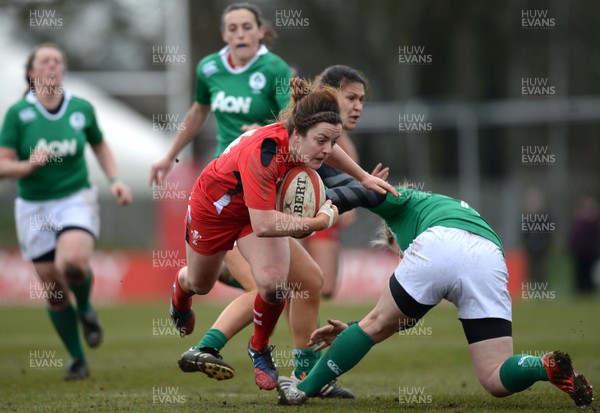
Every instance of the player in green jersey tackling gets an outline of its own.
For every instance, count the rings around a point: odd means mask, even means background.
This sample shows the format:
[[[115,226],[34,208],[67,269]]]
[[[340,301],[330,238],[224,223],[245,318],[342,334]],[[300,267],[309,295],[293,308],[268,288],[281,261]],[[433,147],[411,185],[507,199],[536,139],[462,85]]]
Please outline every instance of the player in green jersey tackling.
[[[592,388],[586,378],[574,369],[568,354],[556,350],[541,357],[524,354],[513,355],[511,300],[507,288],[508,273],[500,240],[485,220],[465,202],[441,195],[398,187],[401,197],[387,196],[383,202],[370,210],[384,219],[387,231],[384,242],[403,258],[395,270],[374,309],[360,321],[348,324],[335,320],[313,332],[310,344],[321,342],[320,348],[332,346],[302,382],[281,376],[278,385],[280,404],[302,404],[325,384],[351,369],[366,355],[373,345],[382,341],[403,329],[410,329],[432,308],[444,298],[456,305],[478,379],[486,391],[497,397],[503,397],[525,390],[538,381],[549,381],[570,396],[578,406],[589,405],[593,399]],[[349,208],[361,205],[360,200],[348,198],[341,202],[339,192],[328,191],[328,196],[338,206],[340,213]]]
[[[16,179],[18,195],[15,204],[17,233],[23,257],[32,261],[41,282],[36,288],[43,291],[43,297],[48,301],[48,315],[72,359],[65,376],[66,380],[83,379],[89,375],[89,369],[78,332],[78,320],[82,323],[85,340],[90,347],[98,347],[102,341],[102,330],[90,301],[92,274],[90,262],[95,242],[99,234],[99,221],[96,189],[90,185],[84,154],[85,144],[89,143],[97,159],[110,181],[110,191],[121,206],[132,202],[129,188],[118,180],[116,166],[112,153],[97,124],[93,108],[90,103],[72,95],[63,89],[62,82],[65,72],[64,53],[53,44],[43,44],[33,49],[26,66],[26,76],[30,89],[24,98],[9,108],[4,120],[0,134],[0,177]],[[69,291],[73,292],[76,298],[77,310],[70,302]]]

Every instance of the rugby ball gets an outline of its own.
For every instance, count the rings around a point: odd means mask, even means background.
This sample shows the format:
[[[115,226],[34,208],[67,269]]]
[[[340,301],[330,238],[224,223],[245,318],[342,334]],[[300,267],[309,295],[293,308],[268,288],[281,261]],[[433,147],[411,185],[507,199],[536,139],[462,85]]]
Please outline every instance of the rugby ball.
[[[281,212],[300,217],[315,217],[321,207],[326,200],[325,187],[321,179],[316,171],[306,166],[298,166],[290,170],[284,177],[282,182],[278,188],[276,200],[276,209]]]

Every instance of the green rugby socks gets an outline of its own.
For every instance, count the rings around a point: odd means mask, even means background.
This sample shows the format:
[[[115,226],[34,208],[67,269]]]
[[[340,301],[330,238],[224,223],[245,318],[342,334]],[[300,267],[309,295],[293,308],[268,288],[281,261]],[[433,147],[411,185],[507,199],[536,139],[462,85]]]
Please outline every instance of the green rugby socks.
[[[75,310],[73,306],[69,304],[67,308],[63,310],[55,311],[48,308],[47,310],[51,320],[55,328],[72,358],[85,358],[85,356],[79,335],[78,328],[78,318]]]
[[[519,392],[525,390],[538,381],[548,381],[548,377],[544,367],[542,357],[532,356],[524,354],[519,354],[508,358],[502,365],[499,372],[502,385],[509,391],[513,393]]]
[[[202,339],[193,349],[198,350],[203,347],[209,347],[217,349],[219,351],[225,346],[228,340],[224,334],[220,331],[216,329],[209,329],[206,333]]]
[[[91,290],[93,279],[92,271],[90,270],[87,275],[83,282],[79,284],[75,284],[69,283],[69,287],[74,294],[76,299],[77,307],[77,311],[79,315],[84,314],[92,310],[92,307],[90,301]]]
[[[314,395],[318,393],[322,387],[353,367],[367,354],[375,343],[371,337],[362,330],[358,324],[353,324],[339,335],[333,343],[330,348],[320,359],[305,379],[298,384],[298,388],[310,395]]]
[[[309,373],[314,367],[317,363],[320,357],[320,352],[315,352],[310,348],[293,348],[294,370],[293,374],[294,374],[296,378],[301,378],[303,373],[309,374]]]

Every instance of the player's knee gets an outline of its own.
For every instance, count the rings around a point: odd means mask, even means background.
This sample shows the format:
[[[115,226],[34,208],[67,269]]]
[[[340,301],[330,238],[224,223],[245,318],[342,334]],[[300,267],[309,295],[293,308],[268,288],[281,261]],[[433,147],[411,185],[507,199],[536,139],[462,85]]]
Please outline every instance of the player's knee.
[[[505,390],[501,390],[495,389],[493,390],[488,390],[487,389],[488,393],[497,398],[501,398],[509,396],[512,393],[510,393]]]
[[[308,271],[306,271],[301,284],[303,288],[301,289],[308,291],[313,295],[319,295],[322,290],[324,282],[324,278],[322,270],[316,265]]]
[[[266,303],[275,304],[279,304],[286,299],[286,289],[281,286],[274,286],[276,287],[266,289],[261,296]]]
[[[64,263],[62,269],[68,282],[71,284],[80,284],[84,281],[88,271],[87,270],[85,263],[79,262],[76,260],[69,260]]]
[[[479,381],[482,387],[491,395],[498,398],[506,397],[512,393],[505,389],[501,382],[498,374],[492,373],[490,374],[486,374],[485,377],[478,376]]]
[[[331,299],[334,297],[336,290],[336,286],[334,285],[330,286],[323,286],[321,289],[321,297],[324,299]]]
[[[365,327],[364,329],[375,342],[378,343],[384,340],[398,331],[398,324],[389,320],[379,311],[372,311],[365,319]]]
[[[188,266],[180,269],[177,276],[180,285],[183,290],[199,295],[206,295],[212,290],[219,277],[220,271],[217,273],[212,273],[200,270],[195,270]]]
[[[288,276],[288,268],[278,265],[269,265],[261,268],[259,272],[253,273],[256,283],[258,292],[264,301],[273,304],[277,304],[283,302],[286,296],[286,292],[291,287],[287,280]]]
[[[205,295],[209,293],[212,289],[215,283],[214,281],[212,282],[205,280],[197,280],[189,283],[189,289],[193,291],[195,293],[193,294],[201,295]]]
[[[494,385],[490,384],[485,384],[481,383],[485,390],[491,395],[497,398],[502,398],[510,395],[511,393],[509,392],[501,386]]]
[[[220,282],[229,283],[233,280],[233,276],[225,263],[223,263],[219,277]]]

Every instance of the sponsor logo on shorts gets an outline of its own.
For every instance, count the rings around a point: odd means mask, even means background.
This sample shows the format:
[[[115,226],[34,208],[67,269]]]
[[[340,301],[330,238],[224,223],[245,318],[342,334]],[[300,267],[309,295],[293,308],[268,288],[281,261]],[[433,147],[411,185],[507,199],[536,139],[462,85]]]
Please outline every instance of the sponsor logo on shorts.
[[[202,237],[197,230],[192,230],[193,241],[192,239],[192,241],[193,245],[197,246],[199,244],[197,244],[200,239],[202,239]]]

